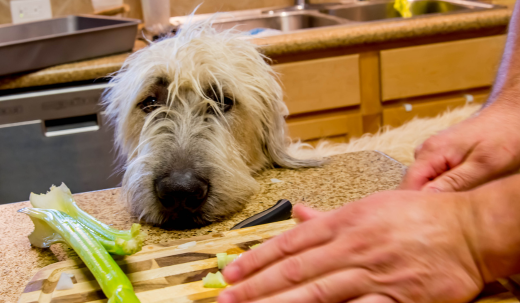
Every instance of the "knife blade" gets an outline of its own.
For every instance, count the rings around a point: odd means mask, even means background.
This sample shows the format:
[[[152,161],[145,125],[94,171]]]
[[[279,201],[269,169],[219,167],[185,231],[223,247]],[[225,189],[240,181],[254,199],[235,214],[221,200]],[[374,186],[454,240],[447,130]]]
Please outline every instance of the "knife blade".
[[[254,226],[286,220],[291,218],[292,212],[292,205],[290,201],[286,199],[280,199],[275,205],[270,208],[259,213],[239,223],[230,229],[233,230]]]

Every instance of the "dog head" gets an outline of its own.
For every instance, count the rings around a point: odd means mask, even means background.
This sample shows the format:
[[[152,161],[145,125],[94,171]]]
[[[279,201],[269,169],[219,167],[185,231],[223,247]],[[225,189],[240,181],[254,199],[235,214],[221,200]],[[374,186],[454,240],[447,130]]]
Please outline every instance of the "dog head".
[[[239,34],[228,31],[217,33],[208,22],[186,25],[176,36],[163,39],[131,55],[117,75],[110,82],[114,85],[105,94],[106,113],[115,126],[116,144],[126,161],[122,189],[122,196],[134,214],[149,222],[179,228],[183,228],[206,224],[220,219],[239,210],[259,187],[251,174],[264,168],[275,165],[292,168],[318,165],[320,160],[300,160],[288,155],[287,150],[290,141],[286,136],[285,116],[288,112],[283,100],[283,94],[271,67],[253,44],[241,38]]]

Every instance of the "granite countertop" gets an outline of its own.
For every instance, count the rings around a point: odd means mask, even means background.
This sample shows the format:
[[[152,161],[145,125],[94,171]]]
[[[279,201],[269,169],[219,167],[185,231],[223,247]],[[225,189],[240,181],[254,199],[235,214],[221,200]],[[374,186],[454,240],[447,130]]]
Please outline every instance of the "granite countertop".
[[[197,229],[178,231],[168,231],[143,223],[143,230],[149,234],[144,244],[165,244],[173,240],[207,235],[228,230],[236,224],[249,217],[272,206],[281,198],[285,198],[294,203],[298,202],[324,211],[334,209],[346,203],[360,199],[372,193],[395,188],[399,183],[404,172],[405,166],[383,154],[375,151],[368,151],[333,156],[330,163],[321,168],[300,169],[296,170],[284,169],[272,169],[264,171],[255,178],[261,184],[261,191],[253,197],[244,210],[221,222]],[[32,248],[27,237],[35,227],[27,216],[16,212],[20,208],[30,206],[29,202],[0,205],[0,302],[5,303],[16,302],[26,283],[40,269],[52,263],[77,257],[72,250],[63,245],[54,245],[49,249]],[[119,188],[93,192],[76,194],[75,199],[80,207],[100,220],[121,229],[128,229],[135,220],[119,201]],[[271,179],[277,179],[283,182],[272,182]]]
[[[511,16],[511,10],[506,8],[457,14],[421,16],[417,18],[345,25],[301,31],[275,36],[254,39],[253,42],[259,45],[262,51],[269,57],[289,55],[304,52],[350,47],[364,46],[382,43],[388,43],[406,41],[417,38],[424,38],[454,34],[459,34],[482,30],[505,29]],[[0,90],[38,86],[94,79],[107,76],[111,73],[118,71],[129,53],[72,63],[60,65],[29,73],[0,77]],[[137,40],[134,51],[144,47],[146,43]]]

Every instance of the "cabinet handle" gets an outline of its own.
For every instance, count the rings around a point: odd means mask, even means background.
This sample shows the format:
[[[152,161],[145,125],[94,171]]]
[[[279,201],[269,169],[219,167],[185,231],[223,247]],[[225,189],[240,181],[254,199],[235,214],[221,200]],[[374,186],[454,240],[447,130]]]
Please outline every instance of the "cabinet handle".
[[[75,134],[85,132],[96,131],[100,129],[97,113],[89,115],[48,120],[43,121],[44,133],[45,137],[51,137],[67,135]]]

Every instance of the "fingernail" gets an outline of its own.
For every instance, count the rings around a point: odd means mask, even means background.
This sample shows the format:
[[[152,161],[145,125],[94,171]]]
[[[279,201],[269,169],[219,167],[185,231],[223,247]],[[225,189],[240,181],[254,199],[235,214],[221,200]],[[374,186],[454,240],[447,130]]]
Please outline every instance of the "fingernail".
[[[235,296],[231,293],[233,292],[227,291],[223,291],[218,297],[218,303],[235,303],[236,301]]]
[[[435,187],[427,187],[422,190],[426,192],[436,193],[440,193],[442,191],[439,188]]]
[[[226,282],[231,284],[236,282],[242,279],[242,272],[240,268],[236,264],[230,263],[225,269],[223,274],[226,281]]]

